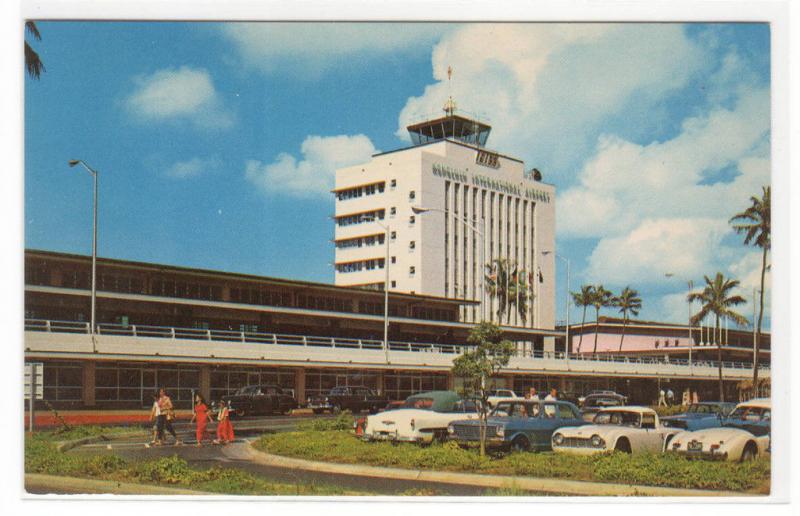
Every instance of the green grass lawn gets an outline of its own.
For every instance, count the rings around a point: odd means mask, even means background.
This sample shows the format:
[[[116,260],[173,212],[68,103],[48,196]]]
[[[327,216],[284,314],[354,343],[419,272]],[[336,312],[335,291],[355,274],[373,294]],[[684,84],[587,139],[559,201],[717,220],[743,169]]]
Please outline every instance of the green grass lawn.
[[[425,447],[407,443],[363,442],[347,430],[305,430],[263,436],[253,444],[258,449],[268,453],[312,460],[404,468],[566,479],[685,488],[742,491],[760,494],[769,492],[770,462],[768,458],[762,458],[745,464],[692,460],[670,454],[633,454],[611,453],[595,456],[577,456],[557,454],[551,452],[498,454],[482,457],[473,449],[462,449],[454,443],[436,444]]]

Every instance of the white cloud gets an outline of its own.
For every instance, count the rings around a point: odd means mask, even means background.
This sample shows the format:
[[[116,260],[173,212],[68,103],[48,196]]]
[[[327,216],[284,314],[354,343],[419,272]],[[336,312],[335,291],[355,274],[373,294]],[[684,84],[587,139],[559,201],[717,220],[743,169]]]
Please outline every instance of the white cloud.
[[[166,174],[170,177],[178,179],[188,178],[198,176],[217,168],[221,165],[221,161],[217,158],[200,158],[196,157],[189,160],[177,162],[172,165],[166,170]]]
[[[436,82],[426,87],[422,96],[410,98],[400,114],[397,135],[406,139],[405,127],[411,122],[439,113],[452,88],[452,94],[459,107],[489,121],[494,126],[489,146],[520,157],[544,171],[546,180],[561,183],[570,167],[579,164],[584,151],[590,147],[602,121],[636,98],[637,105],[630,111],[647,113],[665,94],[686,84],[689,78],[703,63],[705,51],[687,38],[680,25],[579,24],[475,24],[462,27],[445,36],[433,51],[433,72]],[[446,71],[449,65],[454,69],[452,85],[448,85]]]
[[[233,42],[247,64],[267,73],[292,71],[298,75],[316,77],[322,72],[356,62],[360,63],[365,59],[405,50],[429,47],[446,27],[438,24],[412,23],[395,24],[391,23],[292,23],[266,22],[262,23],[242,23],[224,24],[221,28],[222,33]]]
[[[638,284],[662,281],[665,273],[674,273],[677,277],[692,278],[707,273],[708,264],[717,262],[718,247],[729,229],[724,220],[699,218],[688,219],[674,218],[670,219],[644,220],[630,232],[621,236],[601,239],[590,256],[585,276],[590,282],[620,285],[629,283]]]
[[[135,78],[136,89],[126,100],[127,108],[140,119],[148,121],[155,120],[188,119],[198,126],[209,128],[227,128],[233,125],[234,117],[223,106],[209,73],[203,69],[195,69],[184,66],[176,69],[172,68],[160,70],[152,74]]]
[[[308,136],[301,145],[302,158],[298,159],[288,153],[281,153],[274,162],[266,164],[255,160],[247,160],[245,173],[248,180],[266,192],[303,197],[327,196],[334,185],[335,173],[336,169],[368,161],[372,155],[378,152],[367,136],[359,135],[341,135],[328,137],[316,136]]]

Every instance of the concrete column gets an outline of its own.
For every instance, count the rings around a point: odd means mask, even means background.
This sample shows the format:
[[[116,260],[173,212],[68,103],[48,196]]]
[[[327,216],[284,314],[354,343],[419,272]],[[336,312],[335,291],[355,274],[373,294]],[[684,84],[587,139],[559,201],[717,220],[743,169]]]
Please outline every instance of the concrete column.
[[[82,401],[84,406],[89,407],[93,407],[96,405],[95,398],[95,379],[96,363],[92,361],[87,361],[83,363],[83,384]]]
[[[298,368],[295,373],[295,397],[299,404],[304,404],[306,400],[306,395],[305,391],[306,383],[306,372],[304,368]]]
[[[211,401],[211,388],[210,373],[211,367],[207,365],[200,366],[199,379],[199,389],[200,393],[206,400]]]
[[[381,370],[377,374],[377,388],[379,392],[383,395],[387,394],[386,393],[385,382],[385,372]]]

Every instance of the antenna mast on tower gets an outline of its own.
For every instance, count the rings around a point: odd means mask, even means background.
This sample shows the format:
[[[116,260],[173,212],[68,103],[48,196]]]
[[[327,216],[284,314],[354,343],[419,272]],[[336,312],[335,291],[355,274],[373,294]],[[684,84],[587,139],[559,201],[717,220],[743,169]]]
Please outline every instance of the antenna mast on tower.
[[[451,81],[452,75],[452,67],[448,66],[447,72],[448,78],[448,99],[443,108],[447,116],[452,116],[456,109],[456,104],[452,97],[452,85]]]

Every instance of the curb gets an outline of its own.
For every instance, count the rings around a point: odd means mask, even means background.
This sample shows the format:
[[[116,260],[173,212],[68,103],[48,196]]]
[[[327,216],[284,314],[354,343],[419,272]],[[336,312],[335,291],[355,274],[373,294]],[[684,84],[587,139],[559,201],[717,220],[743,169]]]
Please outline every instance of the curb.
[[[371,466],[312,461],[269,454],[256,449],[251,441],[248,448],[251,458],[257,462],[268,465],[319,472],[378,478],[386,478],[493,488],[507,488],[512,487],[540,493],[579,496],[643,496],[686,497],[740,497],[753,495],[736,492],[620,484],[558,479],[509,476],[391,468]]]
[[[58,443],[56,447],[59,452],[66,452],[76,447],[87,444],[91,444],[102,441],[109,441],[117,437],[127,437],[139,435],[143,432],[126,432],[122,433],[110,434],[114,437],[109,437],[109,435],[101,434],[94,436],[90,436],[69,441],[63,441]]]
[[[25,490],[29,496],[44,496],[37,494],[31,494],[29,489],[56,489],[60,488],[73,491],[77,494],[101,494],[124,495],[164,495],[205,496],[217,494],[181,488],[165,487],[142,484],[118,482],[114,481],[38,474],[25,474]]]

